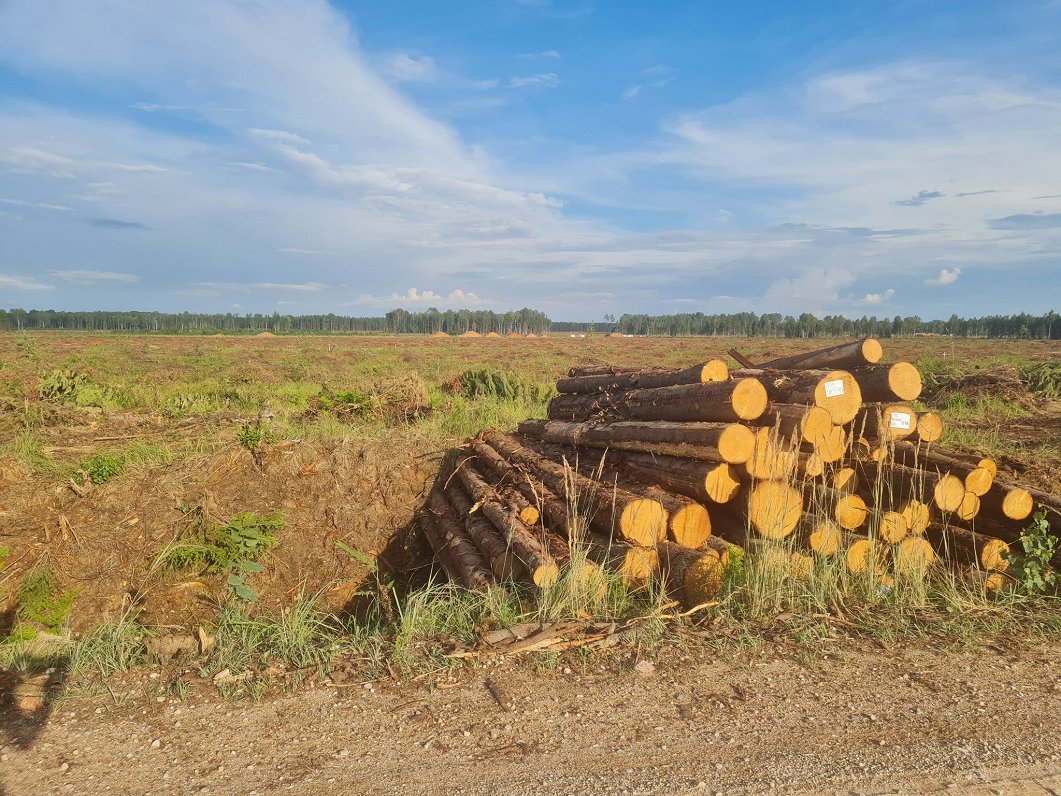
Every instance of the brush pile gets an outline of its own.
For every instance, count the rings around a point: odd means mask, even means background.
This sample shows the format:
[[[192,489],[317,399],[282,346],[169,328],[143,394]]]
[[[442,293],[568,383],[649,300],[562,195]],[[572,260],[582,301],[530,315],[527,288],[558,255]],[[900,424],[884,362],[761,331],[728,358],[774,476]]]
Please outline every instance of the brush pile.
[[[728,562],[748,549],[777,558],[794,578],[808,575],[819,558],[831,558],[852,574],[866,574],[884,584],[940,566],[954,567],[992,591],[1005,586],[1010,551],[1037,505],[1046,506],[1054,534],[1061,531],[1061,499],[1000,478],[994,460],[937,447],[944,426],[938,414],[912,408],[922,389],[921,373],[907,361],[883,365],[881,343],[867,339],[754,365],[736,352],[729,352],[743,367],[734,370],[719,358],[681,370],[578,366],[558,381],[546,420],[524,420],[517,436],[487,429],[469,443],[465,454],[439,476],[428,501],[422,527],[450,579],[474,590],[511,578],[547,588],[565,571],[594,589],[606,568],[633,586],[657,579],[689,606],[715,598]]]

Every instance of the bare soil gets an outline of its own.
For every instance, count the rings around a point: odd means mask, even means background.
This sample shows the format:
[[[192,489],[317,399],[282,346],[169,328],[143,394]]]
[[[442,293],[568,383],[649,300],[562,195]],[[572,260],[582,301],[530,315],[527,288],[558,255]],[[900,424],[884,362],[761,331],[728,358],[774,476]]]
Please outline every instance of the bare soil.
[[[609,661],[595,658],[541,671],[508,665],[402,686],[388,682],[331,684],[326,681],[290,696],[258,704],[222,702],[208,691],[182,702],[157,696],[159,680],[143,672],[112,697],[60,702],[48,723],[25,719],[4,724],[0,750],[0,792],[7,794],[428,794],[808,794],[1061,794],[1061,650],[1053,640],[996,641],[949,650],[918,644],[891,648],[851,642],[812,660],[793,657],[794,648],[769,644],[755,651],[718,653],[703,647],[667,650],[654,665],[636,665],[635,654]]]

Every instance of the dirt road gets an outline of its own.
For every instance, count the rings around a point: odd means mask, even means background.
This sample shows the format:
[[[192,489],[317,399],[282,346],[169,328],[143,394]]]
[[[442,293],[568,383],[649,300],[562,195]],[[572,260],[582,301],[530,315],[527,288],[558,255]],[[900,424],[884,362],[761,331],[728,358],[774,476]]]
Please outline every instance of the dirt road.
[[[625,662],[622,672],[591,662],[584,671],[561,668],[539,671],[527,663],[465,673],[456,681],[431,686],[320,686],[262,704],[193,697],[184,702],[153,696],[146,674],[137,697],[117,707],[109,697],[63,701],[43,727],[8,722],[0,758],[0,791],[9,796],[52,794],[656,794],[854,793],[861,794],[1061,794],[1061,649],[1055,642],[973,645],[953,652],[917,647],[847,649],[831,656],[796,660],[780,648],[711,658],[708,651],[669,654],[661,664]]]

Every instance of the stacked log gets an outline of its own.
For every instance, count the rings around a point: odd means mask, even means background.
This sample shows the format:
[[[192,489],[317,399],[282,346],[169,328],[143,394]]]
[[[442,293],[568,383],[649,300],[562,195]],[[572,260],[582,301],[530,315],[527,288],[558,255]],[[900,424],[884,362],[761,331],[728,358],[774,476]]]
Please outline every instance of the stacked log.
[[[1050,507],[1052,527],[1061,526],[1061,499],[1000,479],[995,461],[938,447],[944,425],[937,414],[912,408],[922,389],[921,374],[908,362],[883,363],[880,342],[868,338],[755,365],[737,352],[729,352],[744,366],[731,372],[719,358],[678,369],[578,365],[556,383],[559,395],[548,404],[548,418],[520,422],[517,435],[487,429],[468,444],[468,455],[430,496],[424,529],[441,565],[455,582],[478,590],[506,580],[525,580],[544,589],[557,582],[561,567],[588,566],[598,577],[603,567],[632,587],[659,580],[687,603],[702,604],[717,596],[733,544],[776,558],[792,578],[814,578],[816,559],[834,559],[854,574],[867,574],[883,583],[916,576],[943,564],[986,571],[985,582],[1008,566],[1007,553],[1036,505]]]

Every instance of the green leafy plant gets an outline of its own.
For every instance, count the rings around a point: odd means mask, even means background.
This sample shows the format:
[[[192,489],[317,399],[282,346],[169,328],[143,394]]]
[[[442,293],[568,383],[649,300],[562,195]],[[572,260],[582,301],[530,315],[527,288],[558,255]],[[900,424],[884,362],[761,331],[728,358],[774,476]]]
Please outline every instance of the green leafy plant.
[[[320,410],[333,413],[342,416],[363,418],[372,416],[380,411],[382,407],[382,403],[380,399],[368,393],[352,389],[332,394],[322,392],[317,398]]]
[[[123,461],[121,457],[111,454],[98,454],[83,461],[80,466],[88,475],[93,484],[99,485],[120,474],[123,468]]]
[[[255,424],[245,423],[240,428],[237,433],[237,437],[241,445],[251,451],[257,451],[262,442],[264,437],[262,429]]]
[[[1023,549],[1023,555],[1004,554],[1010,562],[1010,574],[1014,579],[1017,590],[1028,595],[1040,594],[1058,584],[1057,574],[1050,568],[1050,562],[1059,541],[1051,532],[1045,509],[1041,509],[1032,517],[1032,523],[1021,533],[1020,542]]]
[[[256,562],[279,544],[279,534],[284,528],[285,520],[282,512],[276,511],[262,517],[250,511],[233,515],[226,524],[209,523],[200,517],[191,524],[180,542],[162,553],[162,562],[173,570],[196,570],[208,573],[228,572],[227,585],[232,594],[242,600],[251,601],[256,598],[255,592],[247,583],[248,576],[262,572],[262,566]]]
[[[48,566],[38,565],[26,573],[18,589],[16,599],[16,615],[20,623],[31,632],[30,637],[36,634],[37,627],[52,633],[58,633],[69,614],[77,592],[72,590],[65,591],[61,590],[54,573]]]
[[[487,368],[465,370],[458,378],[460,385],[460,393],[467,398],[490,397],[509,400],[526,399],[534,401],[546,401],[556,393],[552,385],[536,383],[516,375]]]
[[[117,393],[110,387],[95,383],[85,373],[67,369],[58,369],[47,374],[41,375],[38,380],[38,393],[42,399],[81,407],[118,408],[122,405]]]

